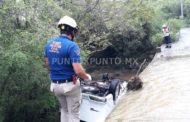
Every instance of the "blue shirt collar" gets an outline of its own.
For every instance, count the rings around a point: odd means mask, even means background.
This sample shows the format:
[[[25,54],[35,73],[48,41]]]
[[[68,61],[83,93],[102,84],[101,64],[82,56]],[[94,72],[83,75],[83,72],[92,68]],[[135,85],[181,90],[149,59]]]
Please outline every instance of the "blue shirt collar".
[[[72,40],[65,35],[61,35],[58,37],[63,38],[65,38],[71,41],[74,41]]]

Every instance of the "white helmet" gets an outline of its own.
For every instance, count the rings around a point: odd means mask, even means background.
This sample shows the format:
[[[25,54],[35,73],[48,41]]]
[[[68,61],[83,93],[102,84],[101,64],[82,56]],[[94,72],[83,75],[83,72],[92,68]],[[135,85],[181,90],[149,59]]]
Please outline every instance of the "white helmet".
[[[161,28],[166,28],[168,26],[165,24],[161,26],[163,27]]]
[[[77,28],[77,24],[75,20],[72,18],[68,16],[65,16],[61,18],[58,23],[58,26],[62,24],[68,25],[72,27],[73,28]]]

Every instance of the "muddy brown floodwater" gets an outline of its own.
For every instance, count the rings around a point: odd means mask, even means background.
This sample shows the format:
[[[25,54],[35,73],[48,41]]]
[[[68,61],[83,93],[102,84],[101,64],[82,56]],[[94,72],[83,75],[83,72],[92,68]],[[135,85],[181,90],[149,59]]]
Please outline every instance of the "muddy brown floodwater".
[[[140,75],[140,76],[144,83],[143,89],[139,91],[134,92],[130,92],[120,101],[115,109],[110,115],[105,122],[190,122],[190,29],[186,28],[182,30],[181,28],[179,41],[173,44],[171,49],[166,49],[162,45],[162,52],[156,54],[153,60],[149,65]]]

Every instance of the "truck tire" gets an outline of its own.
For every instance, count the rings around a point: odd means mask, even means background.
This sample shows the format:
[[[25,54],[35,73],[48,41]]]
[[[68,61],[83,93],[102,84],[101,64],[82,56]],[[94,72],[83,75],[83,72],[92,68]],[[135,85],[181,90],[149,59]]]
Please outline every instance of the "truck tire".
[[[110,92],[113,96],[113,100],[116,101],[116,99],[117,99],[120,92],[120,87],[119,82],[121,82],[117,79],[113,79],[112,81],[111,79],[111,83],[109,89],[109,94]]]

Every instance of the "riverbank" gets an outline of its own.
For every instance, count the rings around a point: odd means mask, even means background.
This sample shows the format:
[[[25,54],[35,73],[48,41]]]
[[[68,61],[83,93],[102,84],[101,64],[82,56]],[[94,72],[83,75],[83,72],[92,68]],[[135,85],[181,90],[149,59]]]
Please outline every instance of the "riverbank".
[[[94,80],[97,80],[102,78],[102,74],[104,73],[108,73],[109,75],[110,76],[116,78],[118,78],[124,80],[128,80],[132,77],[136,75],[134,74],[136,74],[137,70],[133,70],[121,69],[105,68],[101,68],[101,69],[98,70],[98,69],[92,72],[91,74]]]

